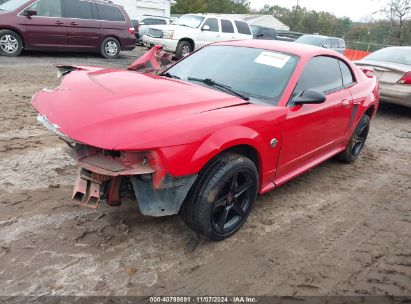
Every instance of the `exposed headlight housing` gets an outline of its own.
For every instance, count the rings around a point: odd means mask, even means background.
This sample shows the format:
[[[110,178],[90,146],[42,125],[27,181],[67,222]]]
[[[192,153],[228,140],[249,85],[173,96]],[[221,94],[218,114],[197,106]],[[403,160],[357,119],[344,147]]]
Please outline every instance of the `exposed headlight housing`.
[[[167,39],[173,39],[173,37],[174,31],[172,30],[165,30],[167,31],[163,31],[162,36],[162,38]]]
[[[59,126],[56,124],[52,124],[45,115],[40,115],[40,113],[37,117],[37,121],[47,128],[49,130],[54,133],[71,146],[75,146],[81,143],[74,140],[64,134],[59,130]]]

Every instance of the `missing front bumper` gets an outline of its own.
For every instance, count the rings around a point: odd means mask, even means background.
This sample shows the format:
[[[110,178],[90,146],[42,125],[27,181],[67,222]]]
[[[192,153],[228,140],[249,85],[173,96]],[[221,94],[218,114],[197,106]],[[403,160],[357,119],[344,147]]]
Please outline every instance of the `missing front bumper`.
[[[72,198],[76,203],[82,207],[97,209],[103,195],[110,206],[119,206],[122,199],[120,193],[120,189],[123,181],[131,181],[135,196],[141,213],[146,216],[158,217],[174,215],[178,214],[182,205],[198,175],[194,175],[178,178],[167,176],[159,189],[153,188],[153,183],[151,178],[144,178],[140,175],[128,176],[107,176],[92,172],[85,169],[80,169],[74,187]]]
[[[175,178],[168,176],[163,183],[162,187],[159,189],[154,189],[151,181],[142,179],[134,176],[131,179],[139,207],[142,214],[147,216],[158,217],[174,215],[178,214],[181,207],[186,197],[197,177],[197,175],[192,175],[187,177]]]

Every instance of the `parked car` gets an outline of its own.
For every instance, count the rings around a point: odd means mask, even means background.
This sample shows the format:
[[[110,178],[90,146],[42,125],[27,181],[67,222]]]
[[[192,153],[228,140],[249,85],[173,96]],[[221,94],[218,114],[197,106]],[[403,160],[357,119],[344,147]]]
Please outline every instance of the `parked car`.
[[[107,2],[100,1],[62,0],[9,0],[0,5],[0,55],[9,56],[18,56],[23,48],[29,50],[72,51],[100,52],[105,58],[117,58],[121,50],[131,50],[135,48],[134,28],[125,10],[120,6]]]
[[[157,45],[163,46],[165,50],[175,53],[176,58],[179,59],[186,56],[192,52],[210,43],[214,42],[230,40],[241,40],[253,38],[249,24],[244,21],[218,17],[216,16],[195,14],[188,14],[181,17],[171,25],[154,26],[150,26],[146,34],[143,38],[143,42],[145,46],[150,47]]]
[[[149,26],[154,25],[168,25],[170,24],[174,21],[170,18],[159,16],[144,15],[136,20],[133,20],[133,25],[135,26],[135,30],[136,30],[135,34],[137,41],[138,45],[143,43],[142,38],[147,32]]]
[[[142,215],[159,217],[180,213],[187,225],[207,239],[218,241],[233,235],[245,222],[252,208],[257,194],[264,194],[330,158],[336,156],[344,162],[351,162],[358,158],[365,144],[372,119],[378,108],[378,82],[374,76],[368,76],[343,56],[329,50],[283,42],[251,40],[214,43],[188,56],[157,76],[122,70],[93,67],[62,67],[65,71],[60,87],[54,90],[44,90],[33,96],[32,103],[39,114],[38,120],[72,147],[72,154],[81,169],[77,178],[73,197],[83,206],[97,207],[102,192],[109,205],[118,205],[129,190],[135,195]],[[141,62],[132,66],[145,66]]]
[[[382,49],[373,53],[359,61],[356,61],[355,64],[362,67],[371,67],[375,72],[380,84],[380,92],[382,101],[401,105],[411,107],[411,47],[391,47]]]
[[[277,32],[276,30],[272,28],[264,27],[256,25],[250,25],[253,35],[254,39],[267,40],[277,40]]]
[[[342,54],[344,54],[344,53],[346,49],[346,44],[343,38],[332,37],[317,35],[304,35],[294,41],[297,43],[307,44],[321,47],[333,50],[338,52]]]

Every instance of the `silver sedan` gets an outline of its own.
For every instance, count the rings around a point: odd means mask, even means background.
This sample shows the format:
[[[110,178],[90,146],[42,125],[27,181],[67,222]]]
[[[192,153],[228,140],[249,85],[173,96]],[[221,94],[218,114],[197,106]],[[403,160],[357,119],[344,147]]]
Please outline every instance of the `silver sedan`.
[[[411,107],[411,47],[407,46],[408,47],[393,47],[385,48],[373,53],[359,61],[354,62],[356,65],[366,67],[372,67],[373,68],[380,83],[380,87],[381,101],[397,104],[409,107]]]

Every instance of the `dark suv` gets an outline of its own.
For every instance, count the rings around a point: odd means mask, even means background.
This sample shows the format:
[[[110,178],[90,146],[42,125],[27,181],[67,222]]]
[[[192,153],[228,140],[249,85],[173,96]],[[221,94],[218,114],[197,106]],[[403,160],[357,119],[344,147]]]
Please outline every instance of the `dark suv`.
[[[79,0],[6,0],[0,7],[0,55],[11,56],[18,56],[23,48],[29,50],[43,50],[100,52],[105,58],[117,58],[121,50],[131,50],[135,48],[136,40],[134,34],[134,28],[130,19],[123,7],[108,2],[89,0],[85,1]]]

